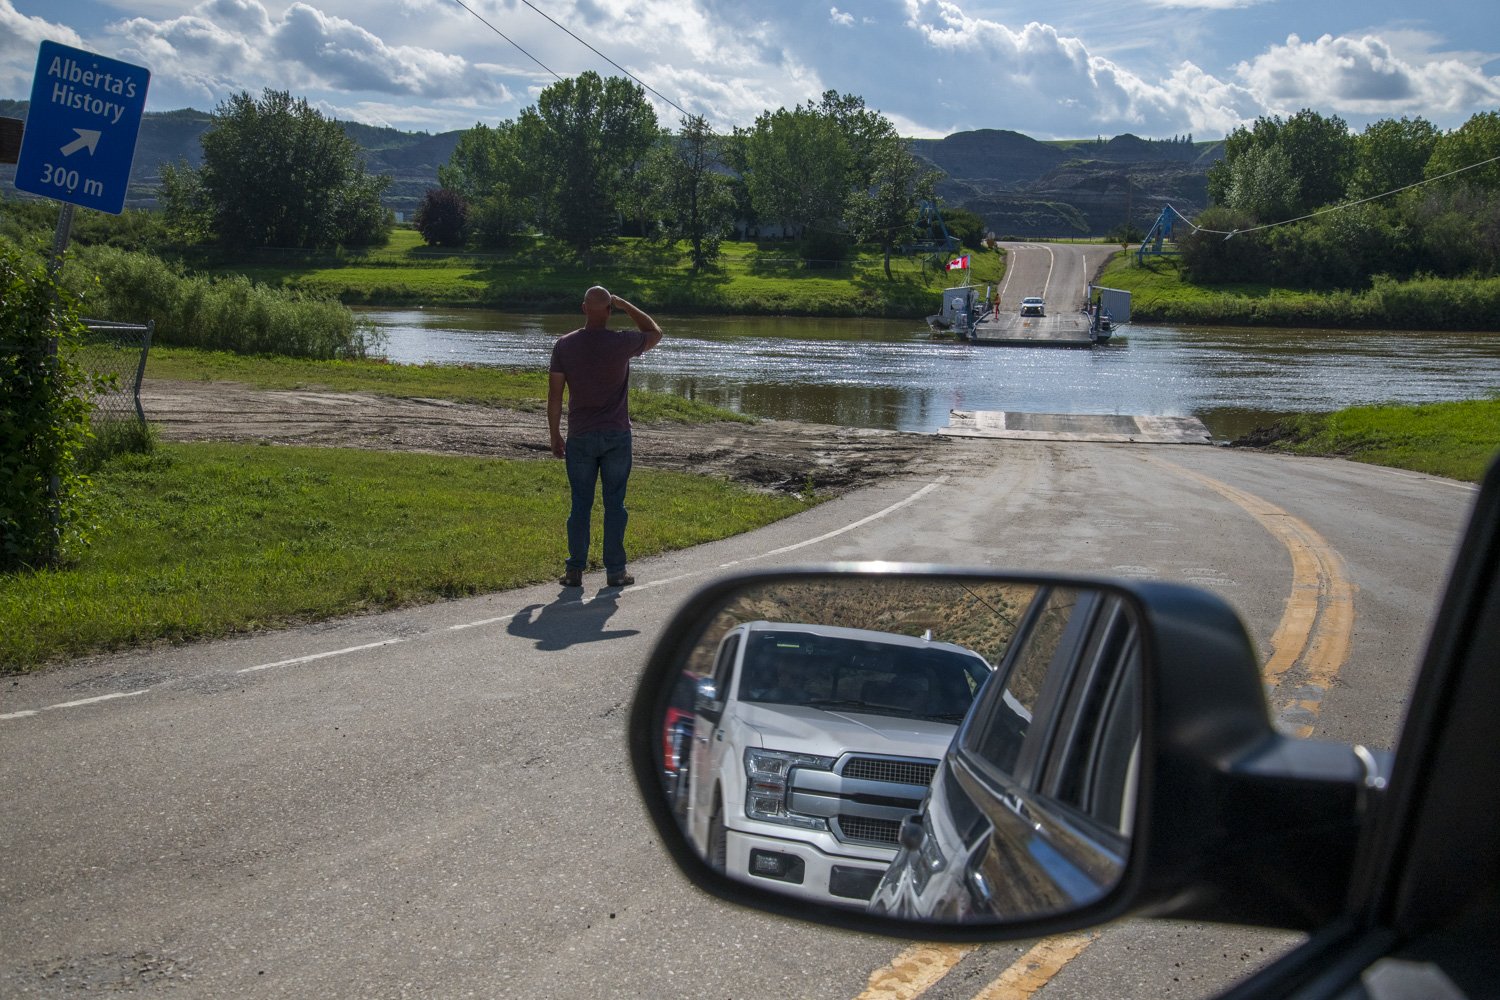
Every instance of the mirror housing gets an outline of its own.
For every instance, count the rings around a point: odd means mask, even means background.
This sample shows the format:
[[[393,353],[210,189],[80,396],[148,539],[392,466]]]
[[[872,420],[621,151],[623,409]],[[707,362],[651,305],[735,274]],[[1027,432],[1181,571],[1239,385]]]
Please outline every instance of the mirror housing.
[[[1360,832],[1385,766],[1362,748],[1294,739],[1277,732],[1271,721],[1258,659],[1241,621],[1224,600],[1205,590],[1165,583],[879,563],[754,572],[725,577],[698,590],[667,624],[644,670],[631,710],[628,740],[632,766],[644,803],[671,857],[696,885],[723,899],[798,919],[913,939],[963,941],[1031,938],[1091,926],[1131,913],[1310,930],[1338,913],[1346,894]],[[855,584],[896,581],[908,586],[1023,586],[1088,590],[1112,596],[1130,610],[1140,643],[1140,732],[1133,815],[1121,870],[1111,887],[1069,909],[985,923],[934,923],[798,899],[733,878],[712,867],[690,841],[663,787],[660,733],[667,699],[714,618],[739,595],[772,586]],[[930,837],[918,815],[901,822],[898,842],[904,851],[919,852]],[[711,678],[697,683],[696,702],[722,712],[729,691],[719,691]]]

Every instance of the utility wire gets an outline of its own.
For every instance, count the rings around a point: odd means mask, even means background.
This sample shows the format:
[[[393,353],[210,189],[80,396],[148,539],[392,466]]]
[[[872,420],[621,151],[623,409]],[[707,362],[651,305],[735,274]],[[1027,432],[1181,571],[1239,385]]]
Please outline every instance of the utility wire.
[[[642,87],[687,118],[693,117],[689,112],[630,72],[528,0],[521,0],[525,5],[539,14]],[[461,0],[453,0],[460,6],[560,81],[564,78],[557,73],[489,22]]]
[[[650,86],[620,65],[528,0],[521,0],[524,4],[545,18],[554,25],[559,28],[641,86],[681,113],[685,117],[692,117],[689,113],[676,103]]]
[[[456,4],[464,9],[521,52],[561,82],[563,78],[549,67],[505,34],[461,0],[454,0]]]
[[[1236,235],[1242,235],[1310,219],[1315,217],[1353,207],[1393,195],[1495,162],[1500,161],[1500,156],[1496,156],[1445,173],[1431,178],[1427,178],[1390,191],[1318,210],[1295,218],[1283,220],[1250,228],[1227,231],[1215,230],[1199,227],[1173,206],[1168,205],[1174,215],[1193,228],[1195,233],[1199,232],[1224,236],[1226,240]]]

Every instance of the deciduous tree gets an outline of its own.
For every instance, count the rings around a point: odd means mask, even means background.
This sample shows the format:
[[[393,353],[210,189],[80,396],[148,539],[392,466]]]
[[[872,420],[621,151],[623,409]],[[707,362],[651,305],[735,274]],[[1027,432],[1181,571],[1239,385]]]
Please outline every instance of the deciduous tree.
[[[1456,175],[1454,181],[1467,185],[1472,185],[1494,192],[1500,192],[1500,161],[1484,163],[1500,156],[1500,110],[1476,113],[1458,129],[1440,136],[1435,143],[1431,157],[1426,166],[1426,176],[1434,178],[1463,168],[1474,167]]]
[[[735,205],[730,183],[725,173],[720,138],[714,134],[705,118],[701,115],[683,117],[679,135],[662,144],[656,175],[661,187],[661,200],[667,232],[673,238],[687,241],[691,263],[695,272],[717,259],[721,240],[733,223]]]
[[[334,121],[325,118],[303,99],[293,99],[288,92],[266,89],[259,101],[242,91],[216,107],[211,128],[201,138],[205,158],[200,168],[179,167],[162,191],[169,211],[190,219],[195,211],[205,214],[212,233],[223,243],[233,246],[323,247],[344,243],[366,243],[383,237],[391,225],[390,213],[380,205],[379,197],[389,178],[368,176],[358,158],[357,146]]]
[[[415,214],[414,223],[426,243],[431,246],[460,247],[466,242],[468,223],[468,202],[459,192],[445,188],[432,188],[427,190]]]
[[[659,135],[655,113],[639,86],[619,76],[605,79],[590,71],[576,78],[563,80],[542,91],[535,106],[522,111],[516,123],[518,151],[524,161],[540,167],[535,179],[547,229],[584,254],[613,231],[619,198],[625,174],[646,156]]]
[[[1221,205],[1231,205],[1231,188],[1236,182],[1236,162],[1248,156],[1257,161],[1249,172],[1265,176],[1267,163],[1274,163],[1279,171],[1280,158],[1266,159],[1267,150],[1277,150],[1284,158],[1289,178],[1296,182],[1296,199],[1287,209],[1292,215],[1301,214],[1330,204],[1342,198],[1347,188],[1354,161],[1354,141],[1345,122],[1337,116],[1326,117],[1306,108],[1284,121],[1279,116],[1261,117],[1250,128],[1238,127],[1225,139],[1225,157],[1208,170],[1208,190],[1212,200]]]
[[[875,154],[874,168],[868,189],[855,192],[852,198],[850,216],[860,237],[881,246],[885,273],[888,280],[893,279],[890,264],[893,248],[913,236],[917,210],[922,200],[932,198],[937,172],[926,167],[915,155],[909,142],[892,134],[881,143]]]
[[[845,136],[811,105],[760,114],[746,137],[746,158],[749,192],[758,214],[764,220],[775,220],[788,230],[811,228],[836,233],[844,229],[844,211],[849,195],[850,150]]]
[[[1385,119],[1372,123],[1354,140],[1354,164],[1348,193],[1353,199],[1369,198],[1405,187],[1421,180],[1440,133],[1434,125],[1422,118]]]

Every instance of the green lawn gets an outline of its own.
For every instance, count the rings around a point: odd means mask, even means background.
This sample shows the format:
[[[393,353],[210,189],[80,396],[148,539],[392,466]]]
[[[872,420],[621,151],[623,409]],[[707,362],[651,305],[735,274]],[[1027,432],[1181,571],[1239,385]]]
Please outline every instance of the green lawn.
[[[322,254],[253,254],[215,265],[207,258],[189,265],[248,275],[256,281],[333,295],[350,304],[394,305],[416,303],[575,311],[584,288],[597,282],[661,311],[757,314],[923,317],[933,311],[937,293],[960,280],[933,257],[893,257],[891,279],[885,277],[882,256],[871,248],[858,248],[847,260],[823,265],[800,261],[792,244],[724,242],[722,258],[696,275],[684,261],[684,250],[635,239],[618,239],[586,265],[575,262],[570,252],[538,240],[524,241],[500,254],[454,253],[427,248],[413,229],[396,229],[385,247],[341,256]],[[972,258],[971,279],[975,284],[997,283],[1005,271],[1001,252],[963,250]]]
[[[152,454],[119,456],[94,475],[93,540],[65,569],[0,576],[0,671],[31,670],[53,659],[161,641],[196,639],[539,583],[560,574],[566,554],[564,526],[568,506],[566,476],[561,463],[521,462],[332,449],[195,444],[159,446]],[[628,551],[636,559],[744,532],[812,506],[816,499],[754,493],[716,479],[637,468],[631,479]],[[596,512],[594,563],[601,536]]]
[[[1483,400],[1447,402],[1414,406],[1363,406],[1325,414],[1305,414],[1286,418],[1274,426],[1268,448],[1297,454],[1332,456],[1478,483],[1487,467],[1500,453],[1500,397]]]

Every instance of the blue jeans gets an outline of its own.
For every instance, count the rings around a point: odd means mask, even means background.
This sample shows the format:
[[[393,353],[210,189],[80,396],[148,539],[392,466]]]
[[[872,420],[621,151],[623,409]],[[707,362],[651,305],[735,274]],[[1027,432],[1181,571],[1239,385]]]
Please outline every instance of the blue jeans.
[[[567,437],[565,449],[565,461],[571,492],[571,510],[567,521],[568,557],[565,567],[570,570],[583,570],[587,564],[590,535],[590,522],[596,482],[602,478],[603,508],[603,562],[607,575],[617,575],[626,569],[624,537],[628,516],[625,506],[626,489],[632,462],[632,439],[630,431],[595,431]]]

